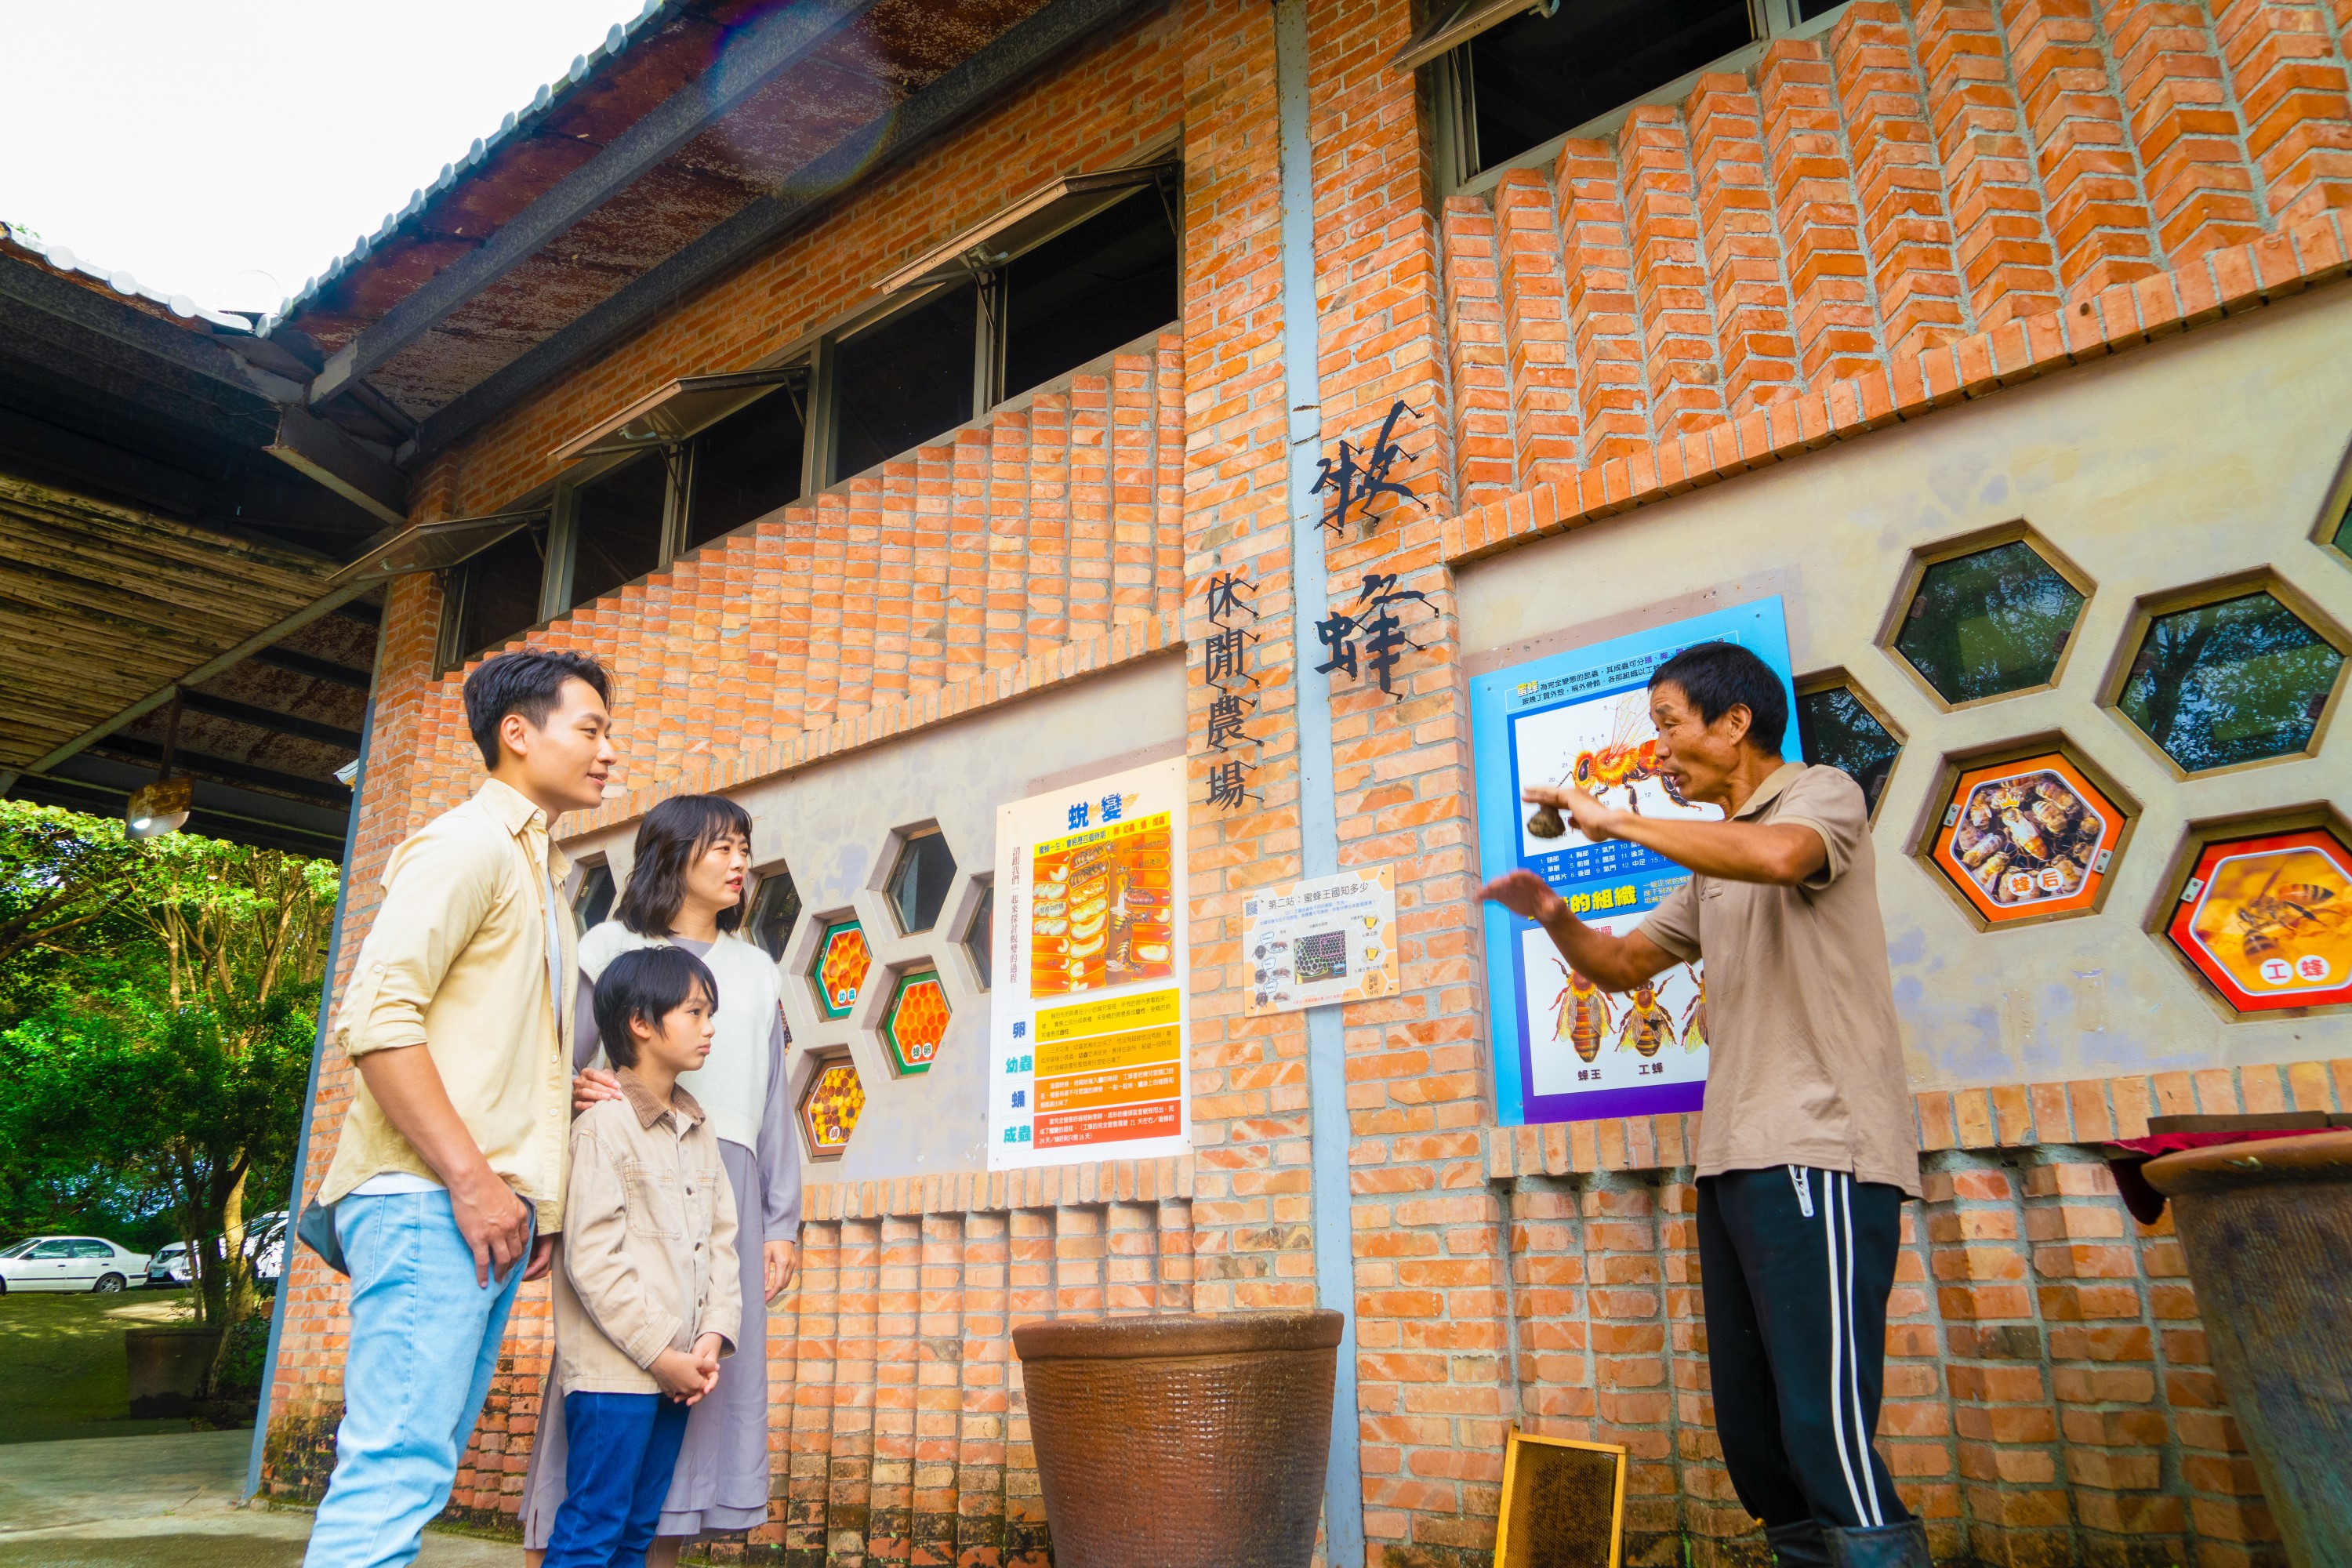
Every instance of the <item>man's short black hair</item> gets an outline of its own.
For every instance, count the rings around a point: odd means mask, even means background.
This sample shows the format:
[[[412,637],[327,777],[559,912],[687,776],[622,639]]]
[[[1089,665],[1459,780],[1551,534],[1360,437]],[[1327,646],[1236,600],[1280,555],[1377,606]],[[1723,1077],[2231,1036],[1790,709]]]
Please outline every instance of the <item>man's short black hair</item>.
[[[615,1067],[634,1068],[639,1053],[629,1026],[633,1018],[658,1033],[663,1019],[699,994],[705,996],[715,1013],[719,999],[715,977],[702,960],[682,948],[667,945],[629,950],[611,960],[593,989],[593,1012],[604,1051]]]
[[[482,663],[465,679],[464,693],[468,724],[488,771],[495,771],[500,755],[499,727],[507,714],[519,713],[538,729],[558,704],[562,685],[573,678],[584,681],[609,705],[611,686],[605,670],[593,657],[568,650],[526,649],[495,656]]]
[[[1745,705],[1752,715],[1747,742],[1761,752],[1780,755],[1789,719],[1788,700],[1780,678],[1754,652],[1731,643],[1714,641],[1688,647],[1659,667],[1648,680],[1651,690],[1669,682],[1685,693],[1704,723],[1710,724],[1733,707]]]

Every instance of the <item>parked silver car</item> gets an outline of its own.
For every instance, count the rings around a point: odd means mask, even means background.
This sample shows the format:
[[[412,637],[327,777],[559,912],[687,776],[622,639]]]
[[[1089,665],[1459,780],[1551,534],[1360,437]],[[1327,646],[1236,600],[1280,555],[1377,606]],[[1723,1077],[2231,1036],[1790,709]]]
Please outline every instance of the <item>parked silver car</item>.
[[[16,1290],[96,1291],[108,1294],[123,1291],[131,1281],[144,1278],[150,1259],[148,1255],[135,1253],[101,1238],[83,1237],[31,1237],[0,1252],[0,1294]]]
[[[145,1284],[156,1288],[182,1288],[193,1283],[193,1270],[186,1245],[181,1242],[168,1243],[150,1258],[145,1273]]]

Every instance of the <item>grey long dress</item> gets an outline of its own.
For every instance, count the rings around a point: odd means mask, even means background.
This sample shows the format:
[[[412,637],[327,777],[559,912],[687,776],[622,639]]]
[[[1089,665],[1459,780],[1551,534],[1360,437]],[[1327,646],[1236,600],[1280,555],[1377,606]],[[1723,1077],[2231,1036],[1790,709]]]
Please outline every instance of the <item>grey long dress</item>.
[[[743,1315],[733,1356],[724,1363],[718,1390],[690,1411],[684,1446],[656,1529],[662,1536],[693,1537],[706,1532],[748,1531],[766,1522],[771,1488],[763,1242],[797,1239],[802,1203],[801,1163],[790,1115],[783,1028],[780,1018],[771,1033],[768,1091],[755,1151],[721,1138],[718,1146],[732,1186],[738,1215]],[[527,1549],[544,1550],[557,1510],[566,1496],[564,1422],[551,1372],[529,1464],[521,1521]],[[583,977],[578,1002],[575,1066],[593,1065],[602,1046],[593,1018],[593,986]],[[672,939],[699,958],[708,954],[712,943]]]

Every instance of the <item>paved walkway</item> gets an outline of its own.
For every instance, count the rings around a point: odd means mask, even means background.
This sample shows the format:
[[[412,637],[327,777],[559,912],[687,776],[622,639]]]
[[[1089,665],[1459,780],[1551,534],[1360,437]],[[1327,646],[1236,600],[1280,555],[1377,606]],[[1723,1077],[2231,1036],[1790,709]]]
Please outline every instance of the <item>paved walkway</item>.
[[[11,1445],[0,1464],[0,1568],[298,1568],[310,1527],[307,1512],[236,1507],[250,1450],[250,1432],[214,1432]],[[522,1555],[517,1546],[427,1532],[419,1568],[520,1568]]]

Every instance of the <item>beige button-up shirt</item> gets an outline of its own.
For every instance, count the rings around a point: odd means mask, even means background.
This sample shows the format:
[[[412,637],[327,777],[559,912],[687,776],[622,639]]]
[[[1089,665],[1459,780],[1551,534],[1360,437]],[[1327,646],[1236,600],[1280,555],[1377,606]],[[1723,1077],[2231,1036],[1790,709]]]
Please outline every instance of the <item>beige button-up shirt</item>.
[[[559,1392],[657,1393],[660,1387],[647,1369],[664,1350],[689,1351],[701,1333],[718,1333],[725,1342],[721,1355],[731,1355],[741,1310],[736,1216],[730,1182],[701,1107],[683,1089],[674,1089],[668,1105],[656,1099],[629,1068],[617,1073],[625,1098],[597,1102],[572,1123],[568,1227],[562,1240],[552,1294]]]
[[[1821,870],[1801,885],[1778,886],[1696,875],[1657,907],[1639,929],[1676,960],[1704,959],[1710,1060],[1696,1153],[1699,1176],[1788,1163],[1852,1173],[1857,1181],[1895,1185],[1915,1197],[1921,1193],[1915,1121],[1892,990],[1866,803],[1856,783],[1836,768],[1790,763],[1770,774],[1735,815],[1741,821],[1804,826],[1821,837],[1827,856]]]
[[[383,871],[384,895],[334,1017],[331,1038],[354,1060],[374,1050],[425,1045],[457,1112],[493,1171],[534,1205],[541,1235],[561,1229],[570,1116],[571,1008],[559,1015],[555,998],[572,996],[578,967],[573,923],[553,902],[569,862],[550,842],[545,815],[512,787],[491,778],[470,798],[400,844]],[[331,1204],[373,1175],[394,1172],[440,1179],[385,1117],[360,1078],[320,1198]],[[560,934],[551,954],[550,917]]]

